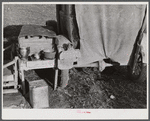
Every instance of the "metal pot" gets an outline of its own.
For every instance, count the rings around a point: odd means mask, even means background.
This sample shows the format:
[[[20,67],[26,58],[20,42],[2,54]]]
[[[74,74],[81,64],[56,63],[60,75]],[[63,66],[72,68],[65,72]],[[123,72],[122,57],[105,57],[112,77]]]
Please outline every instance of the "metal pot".
[[[30,52],[30,47],[22,47],[20,48],[19,49],[19,54],[21,57],[21,59],[28,59],[28,56]]]
[[[49,59],[54,59],[56,54],[56,52],[44,52],[44,58]]]

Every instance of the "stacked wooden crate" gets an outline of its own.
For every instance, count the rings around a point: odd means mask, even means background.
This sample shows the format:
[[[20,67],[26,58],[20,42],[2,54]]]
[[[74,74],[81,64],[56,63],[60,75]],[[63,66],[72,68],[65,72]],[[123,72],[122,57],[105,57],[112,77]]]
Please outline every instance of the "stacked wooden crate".
[[[16,56],[15,59],[12,61],[8,62],[4,61],[6,62],[3,62],[8,64],[4,64],[3,67],[3,94],[10,93],[17,93],[18,91],[17,87],[18,85],[18,75],[17,66],[17,62],[18,58]]]

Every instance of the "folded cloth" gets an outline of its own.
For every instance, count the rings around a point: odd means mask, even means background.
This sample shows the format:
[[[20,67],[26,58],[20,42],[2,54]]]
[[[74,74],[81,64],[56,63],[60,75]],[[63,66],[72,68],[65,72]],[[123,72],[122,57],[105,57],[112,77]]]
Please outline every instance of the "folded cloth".
[[[78,59],[79,56],[80,58],[80,53],[78,49],[74,49],[71,42],[65,37],[61,35],[59,35],[57,36],[58,42],[58,46],[57,46],[59,54],[58,64],[58,68],[62,70],[71,69],[73,67],[73,63],[77,61]],[[66,45],[65,49],[64,46],[64,45]]]
[[[66,51],[62,51],[60,54],[58,61],[58,68],[62,70],[69,69],[73,68],[74,64],[74,62],[77,62],[78,60],[79,57],[80,59],[80,51],[78,49],[74,49],[73,47],[71,48]]]
[[[71,43],[67,38],[62,35],[59,35],[56,37],[58,41],[58,48],[62,48],[64,44],[71,44]]]

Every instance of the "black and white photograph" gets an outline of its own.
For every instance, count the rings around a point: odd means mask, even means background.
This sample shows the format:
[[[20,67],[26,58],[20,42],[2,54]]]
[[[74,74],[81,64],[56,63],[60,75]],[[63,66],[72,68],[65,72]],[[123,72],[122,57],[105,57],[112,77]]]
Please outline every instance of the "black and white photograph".
[[[148,79],[149,37],[148,31],[149,27],[149,6],[148,2],[2,2],[2,68],[2,115],[3,119],[51,119],[72,119],[114,119],[144,119],[148,118],[149,97],[148,93],[149,87]]]

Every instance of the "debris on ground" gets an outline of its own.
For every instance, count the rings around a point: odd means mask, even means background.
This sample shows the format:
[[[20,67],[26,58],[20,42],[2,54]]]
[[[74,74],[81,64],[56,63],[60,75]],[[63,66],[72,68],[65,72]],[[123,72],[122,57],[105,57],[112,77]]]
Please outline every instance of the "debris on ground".
[[[71,69],[70,72],[70,78],[69,83],[66,88],[62,89],[60,88],[59,87],[57,91],[54,91],[50,97],[52,108],[82,108],[97,109],[124,108],[124,109],[129,108],[146,108],[146,96],[146,81],[141,83],[137,83],[133,82],[127,78],[127,72],[126,67],[119,67],[115,69],[114,68],[111,72],[111,68],[106,71],[100,75],[98,69],[86,68],[85,68],[83,72],[82,69]]]

